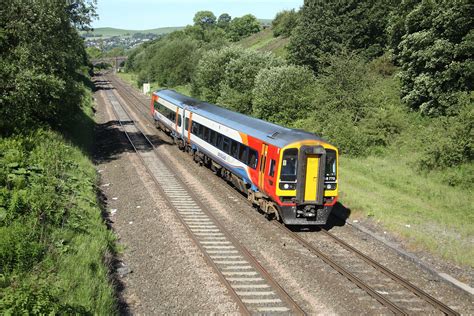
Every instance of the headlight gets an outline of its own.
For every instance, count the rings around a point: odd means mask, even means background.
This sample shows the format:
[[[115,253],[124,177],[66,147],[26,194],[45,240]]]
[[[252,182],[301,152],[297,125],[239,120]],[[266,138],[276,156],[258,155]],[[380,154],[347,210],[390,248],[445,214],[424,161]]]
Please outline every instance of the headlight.
[[[283,190],[295,190],[296,188],[296,184],[294,183],[280,183],[279,186],[280,189]]]

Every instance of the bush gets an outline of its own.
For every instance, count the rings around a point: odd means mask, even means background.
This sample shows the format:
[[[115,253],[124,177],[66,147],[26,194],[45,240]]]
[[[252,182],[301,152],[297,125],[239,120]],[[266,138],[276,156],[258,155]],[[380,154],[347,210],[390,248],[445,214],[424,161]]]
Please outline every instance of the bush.
[[[191,79],[196,65],[199,58],[199,44],[194,40],[188,38],[165,40],[161,41],[159,45],[154,46],[155,50],[148,66],[148,71],[149,79],[156,81],[159,85],[166,86],[170,86],[183,85],[191,82]]]
[[[209,102],[215,103],[220,95],[220,86],[225,77],[226,69],[227,66],[230,61],[239,57],[244,53],[244,49],[236,46],[231,46],[216,50],[211,50],[203,54],[197,66],[192,82],[192,94]]]
[[[272,28],[274,37],[282,36],[283,37],[290,37],[293,30],[297,24],[298,16],[297,12],[293,9],[288,11],[282,11],[277,14],[272,22]]]
[[[394,50],[396,60],[402,69],[400,74],[402,83],[401,95],[404,102],[413,109],[430,116],[454,115],[458,112],[461,105],[457,96],[459,92],[471,92],[474,86],[473,52],[474,35],[472,17],[474,13],[474,7],[470,1],[466,0],[459,1],[433,1],[407,2],[401,9],[396,11],[394,15],[396,22],[391,28],[392,46]]]
[[[225,75],[220,86],[220,94],[217,103],[239,112],[246,114],[251,114],[252,110],[252,91],[255,85],[255,78],[260,70],[285,64],[283,60],[273,56],[270,52],[265,53],[247,49],[238,57],[230,60],[225,67]]]
[[[289,125],[298,119],[304,118],[310,109],[313,97],[313,91],[315,83],[315,77],[311,70],[298,66],[288,65],[264,69],[262,69],[258,74],[255,80],[255,87],[253,91],[253,106],[252,111],[253,115],[259,118],[285,125]]]
[[[436,119],[426,130],[422,131],[424,138],[424,142],[425,146],[422,151],[422,155],[418,162],[418,167],[422,170],[443,169],[449,167],[454,167],[466,163],[472,163],[474,156],[473,140],[474,138],[474,108],[468,103],[463,108],[461,112],[455,117],[441,117]]]
[[[231,20],[228,27],[227,32],[229,38],[232,42],[236,42],[243,38],[251,35],[260,31],[260,24],[256,18],[256,17],[250,14],[248,14],[241,17],[237,17]]]
[[[338,147],[342,153],[354,156],[371,154],[391,144],[396,138],[407,126],[407,118],[406,109],[401,105],[398,95],[398,83],[393,79],[380,74],[373,64],[368,64],[358,55],[344,53],[340,55],[334,55],[327,59],[329,66],[322,69],[322,73],[317,79],[312,93],[313,99],[309,118],[297,122],[296,126],[304,128],[321,135]]]

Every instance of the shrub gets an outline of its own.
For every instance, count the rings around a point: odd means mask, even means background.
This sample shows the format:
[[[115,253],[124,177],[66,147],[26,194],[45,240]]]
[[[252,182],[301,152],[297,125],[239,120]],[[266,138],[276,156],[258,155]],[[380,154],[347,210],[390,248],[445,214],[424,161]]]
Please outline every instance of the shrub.
[[[159,85],[170,86],[183,85],[191,82],[191,79],[198,59],[199,45],[196,41],[188,38],[182,38],[184,39],[163,40],[156,48],[148,67],[148,72],[150,79],[156,81]]]
[[[260,24],[256,18],[256,17],[250,14],[248,14],[241,17],[237,17],[231,20],[228,27],[227,32],[229,39],[234,42],[238,41],[243,38],[251,35],[260,31]]]
[[[216,50],[211,50],[203,54],[196,68],[192,83],[192,94],[210,102],[215,103],[220,94],[220,86],[225,77],[225,71],[227,66],[230,61],[240,56],[244,53],[244,49],[236,46],[229,46],[231,47],[226,47]]]
[[[294,9],[287,11],[287,10],[279,12],[277,14],[272,22],[272,28],[274,37],[282,36],[283,37],[290,37],[291,33],[296,26],[298,17],[297,11],[296,13]]]
[[[288,125],[298,119],[304,118],[310,109],[312,101],[315,82],[315,78],[311,70],[299,66],[287,65],[260,70],[255,80],[255,87],[253,91],[253,103],[252,112],[255,117],[285,125]]]
[[[391,37],[396,59],[401,68],[400,74],[402,83],[401,95],[404,102],[413,109],[418,110],[426,115],[435,116],[456,114],[461,106],[457,97],[457,92],[469,92],[473,90],[474,75],[473,66],[473,48],[474,38],[473,23],[474,7],[471,1],[466,0],[456,1],[407,1],[394,15],[395,24],[391,27]]]
[[[421,170],[442,169],[457,166],[466,163],[471,163],[474,157],[473,138],[474,140],[474,109],[471,104],[467,103],[463,108],[461,112],[455,117],[441,117],[435,120],[423,133],[425,146],[422,151],[422,155],[418,162],[418,166]]]
[[[379,74],[377,70],[373,68],[373,64],[367,64],[360,56],[353,54],[343,53],[339,55],[334,55],[327,59],[329,66],[322,69],[322,73],[317,79],[312,92],[313,101],[309,113],[309,118],[302,120],[295,125],[304,128],[319,134],[335,145],[339,147],[341,153],[349,154],[354,156],[371,154],[377,149],[383,148],[390,144],[407,126],[407,119],[406,110],[401,104],[397,93],[398,85],[396,81]]]
[[[220,95],[216,102],[233,110],[246,114],[251,114],[252,110],[252,93],[255,83],[255,78],[260,70],[285,64],[283,60],[274,56],[268,52],[265,53],[247,49],[238,57],[230,60],[225,67],[225,75],[220,87]]]

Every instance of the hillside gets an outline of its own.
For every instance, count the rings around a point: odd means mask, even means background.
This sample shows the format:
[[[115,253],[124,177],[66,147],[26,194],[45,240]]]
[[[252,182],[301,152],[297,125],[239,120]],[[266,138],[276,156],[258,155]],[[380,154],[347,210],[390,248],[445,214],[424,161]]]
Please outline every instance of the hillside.
[[[90,32],[82,32],[81,35],[87,34],[87,37],[99,37],[106,38],[114,36],[131,36],[137,33],[152,33],[157,35],[170,33],[174,31],[184,28],[180,26],[178,27],[165,27],[152,29],[142,30],[131,30],[121,29],[109,27],[96,28]]]
[[[285,46],[288,44],[289,40],[288,38],[277,37],[276,39],[273,35],[271,28],[267,28],[263,30],[246,38],[243,39],[238,43],[242,46],[246,48],[255,49],[261,51],[270,51],[278,56],[282,57],[286,56],[286,51]]]

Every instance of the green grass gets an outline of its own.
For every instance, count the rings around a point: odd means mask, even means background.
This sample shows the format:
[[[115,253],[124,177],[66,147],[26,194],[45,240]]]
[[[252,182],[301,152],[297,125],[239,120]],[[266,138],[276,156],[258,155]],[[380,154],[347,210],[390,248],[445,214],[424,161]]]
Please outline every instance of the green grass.
[[[244,47],[261,51],[268,51],[272,52],[276,55],[281,57],[285,57],[287,53],[286,46],[290,40],[287,38],[277,37],[276,39],[273,35],[271,28],[267,28],[257,33],[245,38],[238,42],[238,44]]]
[[[161,86],[155,82],[151,82],[151,89],[149,95],[154,91],[165,88],[174,90],[182,94],[190,96],[191,94],[191,89],[190,85],[183,85],[171,87],[165,87]],[[131,84],[135,87],[142,89],[142,87],[138,87],[137,82],[137,75],[133,73],[129,73],[121,72],[116,74],[123,80]]]
[[[109,281],[106,260],[114,250],[114,235],[105,226],[97,196],[98,179],[95,168],[86,153],[91,144],[92,126],[90,94],[85,94],[83,109],[69,122],[67,139],[58,132],[46,128],[0,139],[0,260],[2,264],[2,273],[0,277],[0,310],[7,314],[58,314],[91,314],[108,315],[117,313],[114,290]],[[79,139],[74,130],[82,131]]]
[[[418,174],[408,165],[404,156],[410,153],[400,153],[378,157],[356,158],[342,157],[340,164],[340,183],[342,202],[351,209],[353,218],[369,216],[386,229],[404,239],[412,249],[427,250],[444,258],[462,265],[474,267],[474,248],[472,244],[474,237],[474,215],[471,208],[474,203],[472,190],[449,186],[441,181],[437,174],[430,174],[426,175]]]
[[[87,33],[92,33],[96,37],[101,34],[101,38],[106,38],[116,36],[131,36],[137,33],[152,33],[157,35],[170,33],[177,30],[183,29],[185,27],[165,27],[152,29],[142,30],[133,30],[121,29],[109,27],[104,27],[100,28],[96,28],[92,31]],[[85,31],[80,34],[86,33]]]

